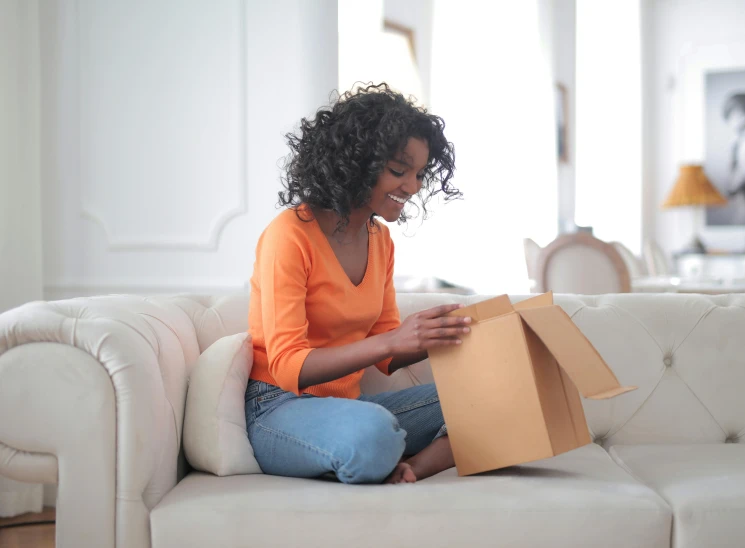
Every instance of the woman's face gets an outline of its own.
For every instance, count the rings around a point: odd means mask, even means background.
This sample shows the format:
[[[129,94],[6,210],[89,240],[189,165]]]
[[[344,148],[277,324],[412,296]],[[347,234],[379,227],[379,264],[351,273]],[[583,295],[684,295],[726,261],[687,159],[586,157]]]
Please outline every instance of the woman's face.
[[[388,222],[394,222],[398,220],[406,202],[421,189],[424,169],[427,165],[429,157],[429,148],[426,140],[410,137],[405,148],[387,163],[379,177],[376,185],[373,189],[369,206],[375,214],[380,216]]]

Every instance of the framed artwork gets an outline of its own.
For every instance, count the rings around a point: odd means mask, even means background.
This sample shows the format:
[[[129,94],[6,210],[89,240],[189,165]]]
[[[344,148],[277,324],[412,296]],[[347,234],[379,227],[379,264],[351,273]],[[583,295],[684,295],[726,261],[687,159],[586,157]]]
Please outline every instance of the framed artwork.
[[[560,83],[556,83],[555,88],[556,133],[557,153],[557,158],[559,163],[569,163],[568,144],[568,94],[566,86]]]
[[[705,98],[704,112],[705,120],[704,124],[705,144],[704,169],[709,178],[723,196],[729,200],[726,206],[708,208],[706,214],[706,225],[716,227],[745,226],[745,66],[741,69],[708,71],[704,74]]]
[[[726,206],[697,209],[691,213],[687,222],[701,227],[700,236],[708,249],[741,252],[745,241],[745,198],[742,192],[735,192],[739,157],[735,162],[736,152],[739,148],[737,136],[737,109],[732,108],[740,99],[728,100],[745,90],[745,41],[702,45],[689,44],[680,52],[674,73],[670,73],[665,98],[673,101],[673,116],[668,126],[659,128],[667,141],[662,150],[669,150],[671,156],[660,168],[657,176],[662,180],[672,183],[676,178],[679,166],[687,163],[702,164],[708,178],[729,202]]]

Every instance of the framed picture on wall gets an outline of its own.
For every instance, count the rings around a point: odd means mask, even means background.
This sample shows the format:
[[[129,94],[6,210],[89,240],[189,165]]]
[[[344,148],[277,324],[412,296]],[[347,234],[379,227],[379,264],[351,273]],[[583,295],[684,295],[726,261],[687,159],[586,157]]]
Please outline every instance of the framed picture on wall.
[[[708,208],[706,214],[706,225],[714,227],[745,226],[745,67],[738,69],[708,71],[704,74],[705,114],[705,154],[704,165],[706,174],[722,195],[729,199],[726,206]]]
[[[668,143],[662,150],[669,149],[671,155],[660,171],[660,180],[675,181],[679,166],[686,163],[702,164],[708,178],[729,202],[724,206],[692,211],[686,222],[701,226],[700,236],[707,248],[735,252],[742,251],[745,240],[745,223],[742,218],[742,192],[735,193],[733,178],[736,179],[735,151],[740,149],[735,129],[739,123],[732,115],[736,109],[729,108],[739,100],[727,101],[745,89],[745,41],[685,47],[677,60],[676,69],[666,91],[673,100],[673,115],[667,135]]]
[[[567,126],[568,122],[568,104],[567,89],[562,83],[556,83],[555,88],[555,103],[556,125],[557,158],[559,163],[569,163],[568,146],[568,130]]]

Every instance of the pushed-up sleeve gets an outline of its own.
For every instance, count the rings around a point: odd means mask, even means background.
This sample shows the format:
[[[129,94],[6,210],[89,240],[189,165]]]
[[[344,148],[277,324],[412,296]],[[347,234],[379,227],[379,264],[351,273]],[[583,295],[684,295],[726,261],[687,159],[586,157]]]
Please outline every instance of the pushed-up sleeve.
[[[310,266],[309,248],[302,237],[289,231],[271,230],[263,235],[257,255],[257,266],[259,270],[259,281],[261,289],[261,314],[267,354],[269,372],[282,389],[299,395],[299,376],[305,360],[312,350],[308,340],[308,323],[306,313],[307,282]]]

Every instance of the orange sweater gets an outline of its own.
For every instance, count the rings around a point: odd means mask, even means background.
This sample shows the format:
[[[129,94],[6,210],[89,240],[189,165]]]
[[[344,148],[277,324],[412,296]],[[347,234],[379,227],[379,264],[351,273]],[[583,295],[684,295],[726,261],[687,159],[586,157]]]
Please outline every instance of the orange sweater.
[[[344,345],[397,328],[401,324],[393,284],[394,247],[387,227],[377,221],[369,230],[368,260],[367,269],[359,286],[354,286],[345,272],[316,220],[308,222],[298,219],[295,209],[288,209],[276,217],[264,231],[257,244],[249,310],[249,332],[253,338],[254,362],[250,378],[272,384],[299,395],[299,375],[305,359],[312,349]],[[359,371],[336,380],[307,388],[304,393],[325,397],[357,398],[360,394],[359,383],[364,371]],[[375,365],[384,373],[388,375],[389,358]]]

